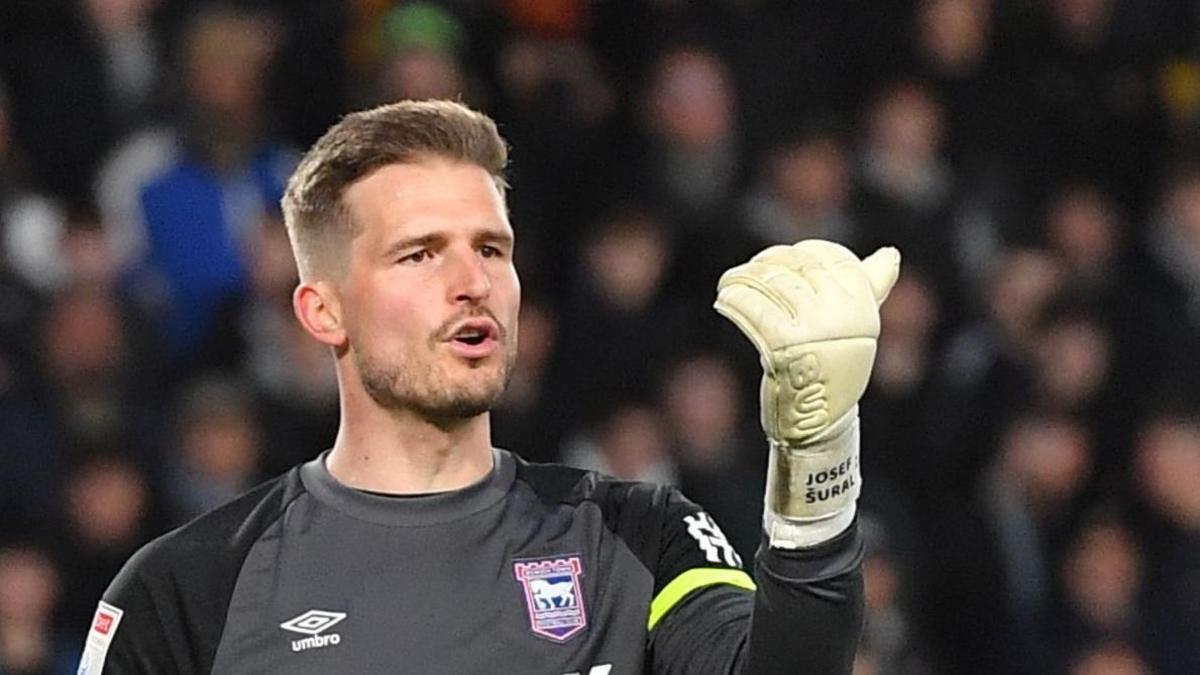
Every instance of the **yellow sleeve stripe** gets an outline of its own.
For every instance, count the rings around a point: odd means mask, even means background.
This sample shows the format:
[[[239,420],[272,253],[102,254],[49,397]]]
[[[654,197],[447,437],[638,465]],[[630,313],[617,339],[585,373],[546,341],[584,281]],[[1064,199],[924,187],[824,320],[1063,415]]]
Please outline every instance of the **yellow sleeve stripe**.
[[[673,608],[687,596],[694,591],[707,586],[718,584],[729,584],[752,591],[756,590],[756,585],[747,573],[741,570],[724,568],[694,568],[683,572],[666,585],[651,602],[648,624],[648,630],[653,630],[658,622]]]

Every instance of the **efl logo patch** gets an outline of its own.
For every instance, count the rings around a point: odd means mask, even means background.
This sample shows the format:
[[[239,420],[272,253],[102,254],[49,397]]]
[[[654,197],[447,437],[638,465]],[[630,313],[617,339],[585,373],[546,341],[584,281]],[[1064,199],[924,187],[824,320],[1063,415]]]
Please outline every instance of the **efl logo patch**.
[[[107,613],[102,609],[96,612],[93,628],[96,632],[102,635],[108,635],[116,619],[114,614]]]
[[[84,648],[77,671],[77,675],[90,675],[102,672],[109,648],[123,615],[123,610],[111,604],[101,601],[99,603],[86,639]]]
[[[532,632],[557,642],[564,642],[586,628],[586,613],[581,582],[582,565],[580,556],[566,556],[568,557],[514,562],[514,574],[523,587]]]

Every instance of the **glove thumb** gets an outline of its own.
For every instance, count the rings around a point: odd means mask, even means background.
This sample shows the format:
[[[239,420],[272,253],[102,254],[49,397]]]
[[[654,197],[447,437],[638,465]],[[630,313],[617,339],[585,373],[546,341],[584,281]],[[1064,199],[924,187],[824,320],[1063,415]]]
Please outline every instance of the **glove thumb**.
[[[878,306],[885,301],[898,278],[901,259],[901,255],[896,248],[888,246],[881,248],[863,260],[862,263]]]

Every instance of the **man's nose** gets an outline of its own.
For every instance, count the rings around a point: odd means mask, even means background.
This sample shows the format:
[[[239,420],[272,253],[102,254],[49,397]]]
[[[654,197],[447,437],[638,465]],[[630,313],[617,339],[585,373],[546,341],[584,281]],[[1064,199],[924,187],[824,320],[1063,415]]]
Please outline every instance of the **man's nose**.
[[[469,254],[455,256],[451,274],[450,294],[454,302],[476,302],[488,297],[491,287],[491,280],[484,266],[484,261],[472,250]]]

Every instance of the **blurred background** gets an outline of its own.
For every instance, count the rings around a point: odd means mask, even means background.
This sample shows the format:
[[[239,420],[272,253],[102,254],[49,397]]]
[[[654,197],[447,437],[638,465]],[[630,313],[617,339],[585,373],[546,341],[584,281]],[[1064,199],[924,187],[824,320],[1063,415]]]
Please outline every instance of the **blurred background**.
[[[495,116],[512,147],[510,203],[525,294],[517,372],[494,418],[495,442],[535,461],[554,460],[677,485],[712,512],[747,561],[758,544],[765,447],[756,419],[759,368],[751,346],[709,309],[719,273],[766,245],[823,236],[864,254],[885,243],[905,252],[905,273],[882,311],[883,333],[871,386],[862,405],[867,622],[856,674],[957,673],[1200,674],[1200,3],[1188,0],[249,0],[0,0],[0,551],[0,673],[72,673],[96,599],[139,544],[330,446],[338,417],[331,359],[290,317],[295,273],[277,202],[300,152],[344,112],[402,98],[456,97]]]

